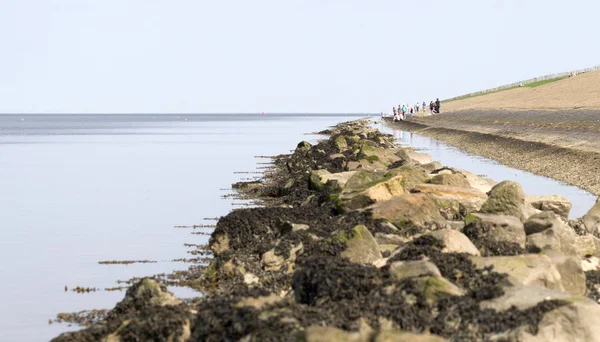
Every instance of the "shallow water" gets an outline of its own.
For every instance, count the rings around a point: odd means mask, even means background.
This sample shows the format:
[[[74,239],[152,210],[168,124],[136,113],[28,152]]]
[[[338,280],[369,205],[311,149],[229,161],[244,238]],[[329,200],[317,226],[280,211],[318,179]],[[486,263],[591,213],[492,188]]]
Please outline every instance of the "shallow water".
[[[525,193],[529,195],[550,195],[557,194],[566,197],[574,204],[570,214],[570,218],[582,217],[594,204],[596,200],[596,196],[582,189],[546,177],[540,176],[524,171],[508,167],[488,158],[474,155],[434,139],[410,132],[404,131],[387,123],[380,123],[374,126],[385,133],[392,134],[396,137],[397,142],[403,146],[411,146],[423,153],[429,154],[434,161],[439,161],[443,165],[460,169],[464,169],[473,173],[490,178],[497,182],[508,180],[519,182],[522,186]]]
[[[87,294],[64,291],[65,285],[103,288],[117,286],[116,280],[186,269],[188,264],[170,262],[174,259],[191,257],[183,243],[206,244],[208,236],[190,235],[190,229],[174,229],[174,225],[214,224],[203,219],[227,214],[233,208],[231,199],[220,199],[233,182],[257,175],[233,174],[237,171],[257,171],[258,163],[270,161],[253,157],[286,153],[302,140],[314,141],[318,136],[305,136],[307,132],[319,131],[330,125],[356,118],[351,116],[296,115],[0,115],[0,245],[0,304],[1,341],[44,341],[74,327],[47,323],[59,312],[71,312],[95,308],[111,308],[125,293],[100,291]],[[151,264],[99,265],[101,260],[140,260],[144,259],[159,261]],[[194,294],[191,289],[169,288],[183,298]]]

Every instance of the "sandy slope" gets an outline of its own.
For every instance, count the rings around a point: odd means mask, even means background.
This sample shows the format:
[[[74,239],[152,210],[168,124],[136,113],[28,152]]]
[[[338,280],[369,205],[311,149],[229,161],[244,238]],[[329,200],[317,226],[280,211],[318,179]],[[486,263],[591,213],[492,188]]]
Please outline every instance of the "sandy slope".
[[[552,109],[600,109],[600,71],[595,71],[532,88],[523,87],[446,103],[442,103],[442,112],[455,111],[471,109],[509,109],[513,110]]]

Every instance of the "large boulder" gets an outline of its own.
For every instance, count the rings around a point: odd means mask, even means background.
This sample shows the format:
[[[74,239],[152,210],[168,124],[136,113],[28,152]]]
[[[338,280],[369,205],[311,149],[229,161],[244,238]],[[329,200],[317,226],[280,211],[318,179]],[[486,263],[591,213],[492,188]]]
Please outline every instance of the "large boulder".
[[[445,247],[441,252],[450,253],[466,253],[472,255],[479,256],[480,252],[467,236],[460,232],[452,229],[442,229],[427,234],[430,235],[443,243]]]
[[[537,209],[541,211],[549,211],[553,212],[560,217],[564,219],[568,219],[569,214],[572,207],[572,203],[566,198],[562,196],[558,195],[548,195],[544,196],[526,196],[526,203]]]
[[[421,168],[426,171],[426,172],[431,173],[437,169],[438,169],[442,168],[442,164],[440,162],[434,161],[429,163],[423,164],[421,164],[420,167]]]
[[[508,274],[508,280],[514,285],[523,285],[527,286],[532,285],[544,286],[551,289],[565,291],[562,281],[560,273],[552,261],[550,257],[540,254],[526,254],[528,255],[508,256],[477,257],[475,256],[470,258],[476,267],[481,268],[492,266],[495,272]]]
[[[548,212],[541,212],[532,216],[528,218],[524,225],[525,231],[527,235],[538,233],[550,228],[555,227],[563,227],[564,223],[558,219],[558,217],[552,212],[546,211]]]
[[[558,341],[581,341],[589,342],[600,341],[600,324],[598,324],[598,317],[600,317],[600,306],[589,299],[581,297],[570,298],[562,305],[545,313],[543,317],[537,326],[537,332],[535,333],[525,325],[499,336],[494,340],[511,341],[535,342]]]
[[[413,190],[416,186],[425,182],[429,179],[427,173],[423,170],[419,168],[411,166],[401,166],[403,167],[393,168],[387,172],[386,177],[402,176],[404,180],[403,187],[404,185],[405,190],[409,191]]]
[[[372,146],[369,144],[363,144],[360,149],[359,154],[359,159],[365,159],[369,160],[378,161],[387,166],[391,164],[400,160],[399,156],[396,156],[393,150],[377,147]]]
[[[473,189],[448,185],[434,184],[418,184],[414,186],[414,192],[419,192],[426,193],[438,196],[449,197],[466,198],[470,198],[487,199],[487,195],[479,191]],[[443,175],[446,176],[451,176],[449,175]]]
[[[580,258],[571,256],[565,256],[559,253],[553,252],[546,253],[551,259],[561,275],[562,283],[566,293],[583,296],[586,292],[586,277],[582,267],[582,263]]]
[[[590,235],[578,236],[573,229],[568,226],[558,219],[554,213],[550,212],[546,212],[536,215],[526,222],[526,231],[533,232],[537,232],[528,235],[526,241],[527,247],[543,251],[550,250],[559,252],[565,255],[582,257],[591,256],[600,256],[600,240]]]
[[[388,200],[396,196],[402,195],[408,193],[404,186],[409,182],[404,174],[391,175],[381,178],[376,174],[368,171],[358,171],[355,175],[350,178],[341,192],[339,198],[343,207],[350,210],[362,208],[374,203]]]
[[[427,164],[432,162],[432,159],[430,155],[422,153],[419,153],[411,150],[407,150],[406,153],[410,159],[420,164]]]
[[[348,145],[344,136],[340,135],[335,138],[334,139],[334,145],[336,149],[338,152],[342,152],[348,149]]]
[[[483,205],[480,211],[483,213],[498,214],[514,216],[524,221],[525,219],[523,212],[524,208],[524,200],[525,196],[521,187],[518,183],[511,181],[503,181],[492,188],[489,193],[489,197]]]
[[[506,287],[504,289],[504,294],[501,296],[493,299],[480,302],[480,308],[485,309],[493,309],[497,311],[504,311],[509,309],[513,306],[520,310],[525,310],[533,307],[546,300],[566,300],[579,298],[574,295],[560,291],[550,289],[546,287],[534,285],[525,286],[519,285]]]
[[[422,277],[412,278],[415,285],[416,292],[422,293],[428,302],[433,303],[441,299],[453,296],[460,296],[464,295],[464,291],[446,279],[440,276],[424,276]]]
[[[448,227],[449,223],[440,213],[436,202],[432,197],[425,194],[409,194],[401,196],[395,197],[388,201],[377,203],[368,208],[372,211],[373,219],[386,219],[397,227],[404,227],[415,228],[422,231],[428,229],[434,230]]]
[[[431,180],[431,184],[445,185],[463,188],[470,188],[470,184],[464,176],[460,174],[439,174],[434,176]]]
[[[497,183],[490,179],[482,177],[468,171],[464,170],[457,170],[457,173],[465,177],[471,188],[478,190],[484,193],[488,193]]]
[[[473,213],[465,218],[465,226],[462,232],[469,238],[474,241],[481,240],[505,243],[511,243],[518,244],[521,248],[525,248],[526,236],[523,224],[519,219],[513,216]]]
[[[342,257],[352,262],[362,264],[371,264],[382,258],[382,256],[377,243],[368,229],[363,225],[356,225],[352,231],[352,236],[348,237],[344,233],[338,234],[337,239],[346,243],[346,248],[341,254]]]
[[[582,219],[584,228],[588,233],[600,237],[600,197],[596,202],[594,206],[584,215]]]
[[[313,187],[322,189],[324,184],[331,180],[332,181],[336,181],[339,187],[343,188],[346,184],[358,171],[351,171],[335,173],[331,173],[326,170],[317,170],[310,173],[315,176],[314,181],[311,175],[311,183],[314,182],[318,184]]]
[[[441,274],[439,270],[436,265],[428,261],[420,260],[418,261],[402,261],[394,262],[390,265],[389,270],[390,274],[396,279],[400,280],[408,278],[420,277],[425,276],[432,276],[441,277]]]

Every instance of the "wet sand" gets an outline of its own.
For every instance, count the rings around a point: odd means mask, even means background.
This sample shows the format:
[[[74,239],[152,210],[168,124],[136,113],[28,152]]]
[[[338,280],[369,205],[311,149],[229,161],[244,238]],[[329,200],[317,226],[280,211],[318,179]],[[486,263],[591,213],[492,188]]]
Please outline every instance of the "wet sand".
[[[600,110],[541,111],[472,110],[416,118],[413,122],[395,123],[404,129],[443,141],[466,151],[496,160],[503,164],[568,183],[585,189],[597,195],[600,194]]]

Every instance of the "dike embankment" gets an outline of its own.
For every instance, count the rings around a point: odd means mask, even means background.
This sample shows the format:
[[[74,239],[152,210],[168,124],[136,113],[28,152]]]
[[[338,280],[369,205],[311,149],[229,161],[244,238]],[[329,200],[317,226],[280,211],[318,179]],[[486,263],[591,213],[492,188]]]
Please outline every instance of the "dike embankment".
[[[584,189],[596,195],[600,195],[600,124],[597,119],[600,112],[578,111],[573,113],[559,112],[520,112],[494,111],[469,111],[436,115],[432,117],[419,117],[412,121],[388,122],[405,130],[442,141],[470,153],[496,160],[505,165],[561,181]],[[576,113],[582,118],[579,122]]]
[[[166,291],[162,278],[147,278],[133,284],[116,307],[81,331],[64,333],[54,341],[470,341],[491,340],[534,341],[562,340],[599,341],[600,290],[600,202],[581,219],[568,221],[571,202],[559,196],[527,197],[518,183],[506,181],[497,184],[467,171],[448,168],[413,150],[396,146],[393,137],[372,129],[367,119],[344,123],[322,132],[330,137],[314,145],[301,141],[293,153],[274,158],[275,171],[267,173],[262,181],[234,184],[244,195],[265,201],[265,207],[238,209],[219,219],[208,246],[213,258],[208,266],[195,265],[187,274],[177,274],[185,283],[206,293],[200,298],[182,301]]]

